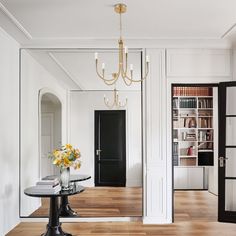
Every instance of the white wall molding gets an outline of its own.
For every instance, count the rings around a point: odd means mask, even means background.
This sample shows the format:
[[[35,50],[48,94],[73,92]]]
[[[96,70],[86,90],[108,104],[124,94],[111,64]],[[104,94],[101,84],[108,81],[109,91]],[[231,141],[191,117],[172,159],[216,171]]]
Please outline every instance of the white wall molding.
[[[231,58],[231,54],[230,50],[206,49],[167,49],[167,76],[170,77],[226,77],[231,76],[231,69],[230,65]]]
[[[10,14],[10,12],[0,1],[0,9],[9,19],[26,37],[26,38],[30,40],[34,38],[31,35],[23,26],[15,17],[11,12]]]
[[[166,134],[166,90],[165,67],[165,50],[157,49],[150,49],[145,52],[150,56],[150,73],[144,85],[144,102],[145,120],[144,118],[145,126],[145,140],[144,144],[145,156],[146,161],[144,166],[146,175],[145,176],[145,184],[144,188],[145,190],[144,215],[143,222],[148,224],[169,223],[171,222],[171,214],[172,208],[167,206],[172,200],[169,196],[171,187],[168,184],[171,178],[171,174],[169,174],[167,170],[166,141],[167,143]]]
[[[217,48],[222,49],[227,49],[232,48],[232,42],[228,40],[218,39],[142,39],[136,38],[138,39],[125,39],[125,43],[131,48],[146,48],[148,49],[157,48],[161,49],[166,48],[196,48],[200,49],[204,48],[213,49]],[[107,39],[87,38],[82,39],[41,39],[36,40],[34,39],[22,42],[22,48],[91,48],[89,49],[96,48],[117,48],[117,39]]]
[[[51,52],[48,53],[48,54],[52,59],[61,69],[72,81],[74,83],[78,86],[78,89],[83,90],[84,90],[84,87],[80,84],[82,83],[78,83],[78,82],[72,75],[65,67],[65,65],[64,67],[58,58],[57,60],[57,57]]]

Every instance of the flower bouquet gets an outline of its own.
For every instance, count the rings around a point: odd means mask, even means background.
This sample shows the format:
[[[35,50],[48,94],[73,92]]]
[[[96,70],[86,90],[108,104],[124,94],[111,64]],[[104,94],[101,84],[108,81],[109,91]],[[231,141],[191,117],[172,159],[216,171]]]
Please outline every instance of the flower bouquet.
[[[70,167],[72,167],[75,169],[79,169],[81,166],[81,159],[80,161],[81,154],[79,149],[73,148],[71,144],[67,144],[62,146],[58,149],[55,149],[51,154],[50,152],[49,158],[51,158],[53,162],[53,164],[60,168],[60,174],[61,186],[63,190],[67,190],[69,189],[70,175]]]

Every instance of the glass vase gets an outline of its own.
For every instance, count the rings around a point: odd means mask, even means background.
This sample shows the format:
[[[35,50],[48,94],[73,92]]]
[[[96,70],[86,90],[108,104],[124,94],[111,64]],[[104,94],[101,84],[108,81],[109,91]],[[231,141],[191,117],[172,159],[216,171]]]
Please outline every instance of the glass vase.
[[[70,169],[69,167],[67,168],[61,168],[60,171],[60,175],[61,189],[64,190],[69,190],[70,188]]]

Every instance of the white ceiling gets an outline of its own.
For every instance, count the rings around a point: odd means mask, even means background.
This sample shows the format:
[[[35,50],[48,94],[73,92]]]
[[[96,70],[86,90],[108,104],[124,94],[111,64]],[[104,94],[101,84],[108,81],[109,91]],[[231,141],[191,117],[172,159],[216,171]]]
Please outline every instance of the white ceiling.
[[[76,90],[113,90],[115,86],[108,86],[100,79],[96,73],[96,69],[95,65],[94,54],[95,50],[69,50],[59,49],[55,50],[51,49],[47,50],[27,50],[36,60],[64,86],[65,86],[69,89]],[[99,50],[99,71],[101,71],[101,65],[103,62],[106,64],[105,73],[106,79],[112,79],[111,74],[118,71],[118,55],[117,51],[111,50]],[[140,80],[141,76],[141,51],[133,50],[129,52],[128,64],[133,64],[134,69],[133,78],[135,80]],[[119,90],[129,90],[140,91],[141,87],[141,83],[134,83],[130,86],[125,85],[121,78],[119,78],[116,84],[116,88]],[[27,66],[22,63],[21,67]]]
[[[1,6],[0,26],[10,31],[17,39],[23,43],[33,42],[39,40],[98,39],[113,39],[118,37],[118,16],[113,10],[113,5],[120,1],[110,0],[0,0]],[[124,32],[124,37],[130,39],[220,39],[236,22],[236,0],[135,0],[124,0],[128,7],[128,12],[123,16]],[[13,32],[12,22],[14,23],[19,32]],[[4,16],[9,18],[4,20]]]
[[[113,7],[120,0],[0,0],[0,26],[16,39],[24,47],[32,47],[61,48],[64,44],[64,48],[87,48],[81,44],[88,48],[117,48],[117,40],[119,33],[119,16],[114,12]],[[123,17],[123,35],[126,43],[131,47],[136,48],[148,47],[147,42],[151,48],[151,42],[158,40],[164,42],[165,48],[168,40],[176,41],[179,38],[180,45],[189,46],[187,42],[193,40],[197,46],[202,47],[201,41],[205,45],[206,41],[209,47],[213,47],[223,42],[236,41],[236,0],[122,0],[128,7],[127,13]],[[86,90],[102,90],[108,88],[102,82],[98,80],[95,70],[93,51],[87,54],[70,52],[61,52],[31,51],[32,55],[51,73],[70,88]],[[107,70],[109,74],[115,71],[117,55],[110,58],[104,53],[101,59],[107,64]],[[140,79],[140,57],[131,56],[130,61],[137,69],[135,72],[136,79]],[[117,88],[122,90],[128,88],[119,83]],[[140,90],[139,84],[127,89]],[[144,42],[144,44],[136,43],[132,42]]]

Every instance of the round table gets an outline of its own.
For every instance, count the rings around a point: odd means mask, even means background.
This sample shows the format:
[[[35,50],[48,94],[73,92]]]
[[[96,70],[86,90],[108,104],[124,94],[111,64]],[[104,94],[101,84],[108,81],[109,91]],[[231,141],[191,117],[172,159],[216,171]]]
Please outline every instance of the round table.
[[[85,188],[81,186],[77,185],[78,186],[74,185],[72,189],[68,190],[61,191],[57,193],[35,193],[33,190],[35,189],[32,187],[30,187],[24,190],[24,193],[29,196],[33,197],[50,198],[49,220],[49,221],[47,225],[47,229],[43,236],[72,236],[71,234],[63,232],[60,221],[59,220],[59,215],[58,198],[61,197],[69,197],[67,196],[78,194],[84,191]]]
[[[61,197],[60,208],[60,214],[59,212],[60,217],[78,217],[79,215],[78,213],[71,208],[68,200],[68,196],[63,196]],[[91,178],[91,176],[87,175],[78,174],[76,175],[70,175],[70,183],[72,183],[74,185],[78,182],[87,180]],[[47,176],[42,179],[44,180],[48,180],[56,178],[56,177],[59,178],[61,177],[56,175],[50,175],[52,176]]]

